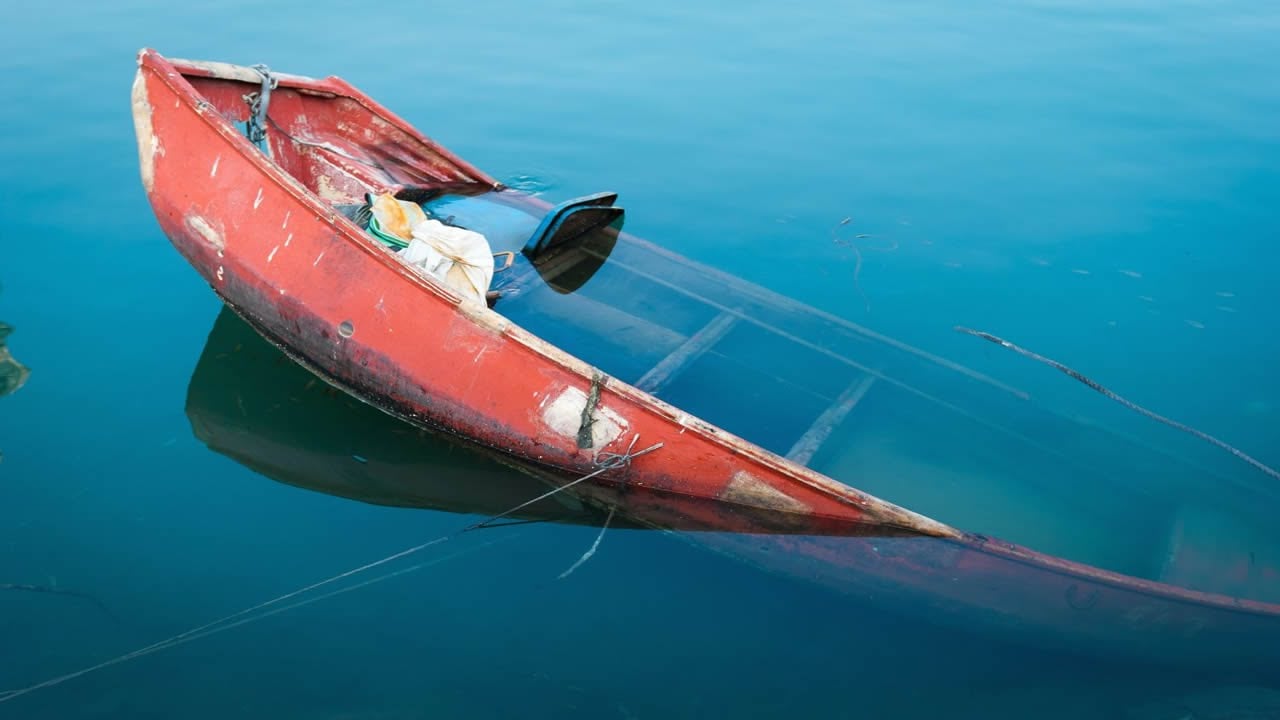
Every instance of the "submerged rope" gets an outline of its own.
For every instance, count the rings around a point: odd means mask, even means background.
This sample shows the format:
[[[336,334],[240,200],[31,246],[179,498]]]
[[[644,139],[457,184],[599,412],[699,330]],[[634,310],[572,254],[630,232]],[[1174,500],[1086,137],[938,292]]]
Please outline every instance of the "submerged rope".
[[[588,560],[595,554],[603,538],[616,511],[616,505],[610,511],[598,534],[590,548],[571,566],[559,575],[557,579],[563,579],[567,577]]]
[[[1110,399],[1117,402],[1138,413],[1179,430],[1190,434],[1223,449],[1273,478],[1280,479],[1280,473],[1227,443],[1196,429],[1165,417],[1144,408],[1124,398],[1093,380],[1074,370],[1058,362],[1025,349],[992,334],[960,326],[956,326],[956,330],[994,343],[1054,368],[1064,373]]]
[[[583,564],[594,556],[604,538],[604,532],[609,529],[609,525],[613,520],[613,514],[618,511],[618,506],[614,505],[609,508],[609,514],[600,527],[600,532],[591,545],[575,563],[561,573],[557,579],[562,580],[568,577]],[[607,451],[608,459],[603,463],[616,468],[623,465],[630,469],[632,457],[656,450],[663,445],[660,442],[639,452],[632,452],[641,436],[635,436],[631,438],[631,445],[627,445],[627,451],[622,454],[615,454]],[[596,464],[600,464],[600,456],[596,455],[595,460]]]
[[[621,453],[603,452],[596,455],[597,470],[501,513],[453,532],[314,583],[130,652],[77,671],[60,676],[23,688],[0,692],[0,704],[34,691],[54,686],[96,671],[252,622],[295,608],[347,592],[424,567],[440,563],[464,553],[490,545],[493,541],[354,585],[330,591],[319,596],[275,608],[258,616],[254,613],[307,592],[418,552],[473,530],[488,527],[490,523],[610,470],[629,466],[633,459],[663,447],[661,442],[639,451],[631,452],[639,438],[635,434],[627,451]],[[574,567],[579,565],[593,554],[600,541],[599,536],[592,548]]]
[[[0,693],[0,704],[25,694],[66,682],[92,672],[160,651],[165,650],[246,624],[355,590],[427,567],[439,564],[459,556],[510,538],[501,538],[455,552],[449,555],[378,576],[354,585],[330,591],[320,595],[283,606],[262,614],[240,619],[236,622],[216,627],[217,623],[210,623],[202,627],[207,629],[202,632],[196,630],[188,631],[168,639],[84,669],[61,676],[24,688]]]
[[[517,511],[612,469],[629,466],[633,459],[657,450],[664,446],[660,442],[639,451],[631,452],[638,439],[637,435],[632,438],[631,444],[626,452],[620,453],[605,452],[597,454],[596,463],[600,467],[595,471],[523,503],[504,512],[464,528],[461,532],[465,532],[485,527],[494,521],[500,519]],[[603,460],[599,459],[603,456],[608,456]]]

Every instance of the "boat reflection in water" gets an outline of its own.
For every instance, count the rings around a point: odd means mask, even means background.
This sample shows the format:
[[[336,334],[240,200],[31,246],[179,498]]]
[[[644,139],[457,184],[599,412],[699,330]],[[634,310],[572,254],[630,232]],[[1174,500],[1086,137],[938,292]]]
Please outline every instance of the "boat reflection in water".
[[[788,528],[788,519],[766,511],[729,513],[700,499],[650,495],[645,488],[592,484],[589,480],[528,507],[513,518],[599,526],[615,507],[614,526],[671,530],[688,541],[766,570],[831,587],[876,605],[932,622],[999,635],[1008,640],[1110,657],[1230,668],[1255,667],[1278,652],[1267,604],[1242,601],[1225,608],[1212,596],[1188,590],[1172,594],[1164,587],[1102,572],[1088,577],[1064,561],[1059,569],[1039,558],[1024,563],[1024,549],[994,540],[980,547],[947,539],[885,536],[883,526],[861,533],[813,534],[813,527]],[[507,455],[405,424],[325,384],[274,348],[234,313],[224,308],[216,321],[190,383],[186,409],[196,436],[214,450],[279,482],[364,502],[492,516],[502,513],[567,481],[538,467],[515,464]],[[1188,617],[1201,621],[1207,632],[1197,639],[1182,632],[1159,633],[1162,621],[1184,627]]]
[[[547,487],[530,477],[514,473],[445,437],[412,427],[328,385],[272,347],[235,314],[224,308],[217,318],[188,388],[186,411],[196,437],[212,449],[269,478],[301,488],[380,505],[441,510],[486,516],[501,513],[545,492]],[[593,525],[604,521],[605,514],[562,492],[523,510],[513,517]]]

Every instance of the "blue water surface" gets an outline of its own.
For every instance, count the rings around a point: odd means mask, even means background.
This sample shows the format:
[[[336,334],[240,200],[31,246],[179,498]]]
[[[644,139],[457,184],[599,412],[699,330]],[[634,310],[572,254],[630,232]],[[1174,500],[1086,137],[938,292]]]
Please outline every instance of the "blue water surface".
[[[282,415],[276,431],[312,440],[318,471],[296,469],[295,484],[207,443],[196,415],[217,406],[226,438],[267,442],[235,420],[242,369],[193,391],[198,364],[212,357],[221,304],[160,233],[142,190],[128,96],[137,51],[250,64],[311,76],[340,75],[496,178],[556,200],[607,189],[620,192],[629,231],[695,259],[1024,388],[1054,413],[1085,418],[1190,459],[1215,477],[1268,491],[1270,479],[1218,449],[1131,412],[1042,365],[953,330],[957,324],[991,331],[1079,369],[1133,400],[1220,438],[1273,466],[1280,463],[1276,251],[1280,227],[1280,10],[1271,2],[938,2],[541,3],[367,4],[308,2],[182,4],[127,0],[113,3],[15,4],[0,27],[0,215],[0,320],[14,328],[6,346],[31,375],[0,407],[0,582],[65,591],[0,590],[0,694],[74,672],[444,534],[524,498],[514,472],[436,440],[416,449],[412,467],[441,484],[517,488],[454,512],[360,502],[369,471],[358,423],[374,421],[330,395],[328,410],[352,425],[350,445]],[[659,532],[611,528],[590,561],[559,580],[599,532],[590,522],[516,525],[449,541],[376,571],[439,563],[0,702],[0,718],[397,718],[566,717],[1221,718],[1243,707],[1280,716],[1280,679],[1271,668],[1230,678],[1056,653],[943,627],[745,566]],[[1165,520],[1138,504],[1129,522],[1115,522],[1115,546]],[[341,477],[348,495],[304,483]],[[1006,491],[984,484],[986,506],[999,508]],[[1091,458],[1121,474],[1127,457]],[[1070,535],[1070,518],[1057,517],[1052,532]],[[302,382],[299,398],[325,392]]]

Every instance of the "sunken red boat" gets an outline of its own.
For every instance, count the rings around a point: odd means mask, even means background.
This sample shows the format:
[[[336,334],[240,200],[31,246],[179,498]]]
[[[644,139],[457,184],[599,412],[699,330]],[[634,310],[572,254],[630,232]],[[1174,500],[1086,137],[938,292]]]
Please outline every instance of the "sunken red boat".
[[[1168,453],[1036,406],[1023,392],[988,376],[694,262],[624,232],[616,194],[602,193],[553,204],[505,186],[442,147],[340,78],[313,79],[223,63],[174,60],[144,49],[132,93],[142,181],[163,232],[223,301],[262,336],[327,382],[407,423],[448,432],[491,449],[553,483],[597,474],[565,492],[641,523],[683,531],[690,540],[774,570],[819,582],[929,620],[1006,633],[1020,641],[1176,663],[1254,665],[1280,658],[1280,542],[1263,508],[1274,507],[1274,489],[1235,481]],[[376,204],[391,198],[452,229],[481,235],[494,259],[487,301],[408,260],[405,246],[376,221]],[[1133,461],[1119,470],[1088,459],[1118,451]],[[904,449],[905,426],[921,439]]]

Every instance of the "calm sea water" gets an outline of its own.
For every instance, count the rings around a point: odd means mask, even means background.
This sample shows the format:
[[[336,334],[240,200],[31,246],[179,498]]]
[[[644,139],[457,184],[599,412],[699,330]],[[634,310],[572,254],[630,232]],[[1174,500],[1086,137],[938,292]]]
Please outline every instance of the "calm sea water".
[[[39,585],[84,595],[0,590],[0,693],[92,665],[460,527],[536,493],[506,469],[435,440],[378,447],[437,488],[468,487],[462,513],[371,504],[354,499],[404,498],[402,485],[370,486],[374,417],[297,379],[273,387],[274,358],[250,341],[232,343],[259,359],[208,375],[230,328],[217,300],[160,234],[140,187],[128,98],[137,49],[346,78],[499,179],[558,199],[608,189],[620,192],[631,233],[1028,389],[1045,408],[1098,420],[1255,487],[1269,481],[1221,452],[1128,412],[1053,371],[951,330],[957,323],[991,331],[1067,363],[1150,408],[1218,436],[1273,465],[1279,463],[1275,247],[1280,230],[1280,12],[1269,2],[939,2],[692,5],[685,3],[514,3],[396,7],[315,2],[180,4],[130,1],[10,7],[0,31],[0,213],[0,321],[14,327],[6,346],[31,375],[0,407],[0,583]],[[657,532],[611,529],[591,561],[559,580],[598,532],[588,523],[506,527],[422,556],[435,565],[0,703],[0,718],[778,717],[1141,718],[1222,717],[1245,706],[1280,718],[1280,680],[1268,672],[1230,681],[1051,654],[934,626],[739,565]],[[262,467],[243,452],[286,441],[315,449],[284,467]],[[326,414],[274,412],[253,383],[322,405]],[[856,234],[862,262],[831,234],[844,218],[843,238]],[[1124,468],[1122,456],[1090,461]]]

